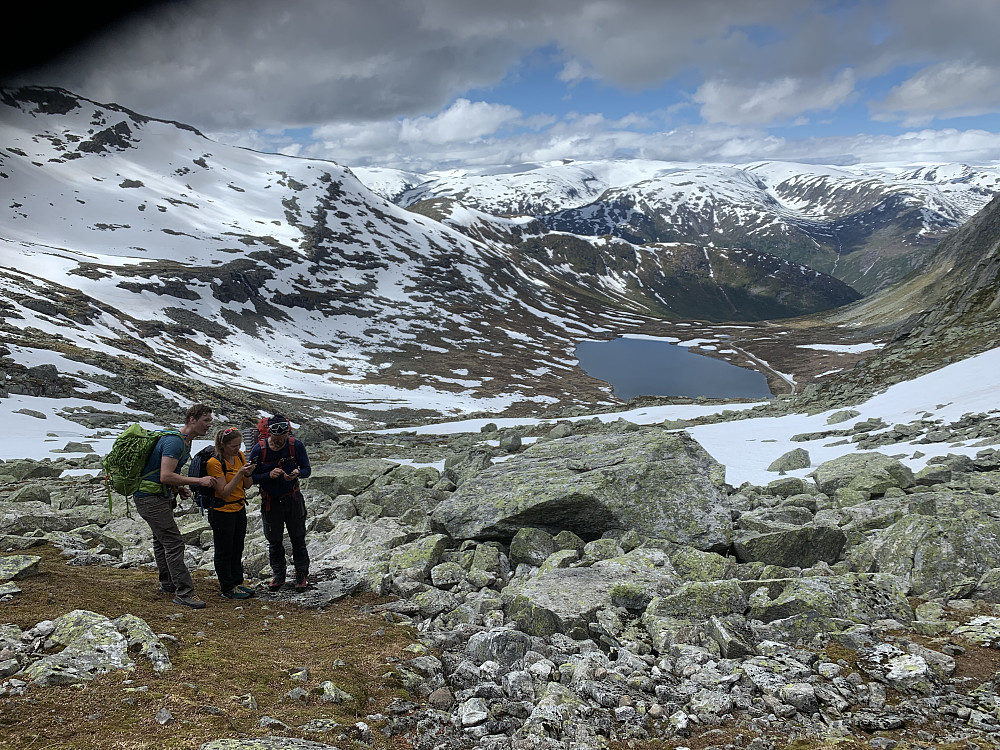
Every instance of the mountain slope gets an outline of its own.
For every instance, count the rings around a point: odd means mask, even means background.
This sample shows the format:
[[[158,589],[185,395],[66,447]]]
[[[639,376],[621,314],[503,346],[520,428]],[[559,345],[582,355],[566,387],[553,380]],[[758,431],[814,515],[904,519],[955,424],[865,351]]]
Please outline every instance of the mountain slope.
[[[7,213],[0,249],[5,258],[3,333],[16,362],[30,363],[27,348],[42,345],[79,360],[101,350],[118,354],[113,367],[81,376],[83,392],[107,389],[106,400],[128,389],[121,378],[152,384],[141,391],[145,401],[157,398],[152,383],[189,393],[194,382],[220,390],[236,385],[270,398],[275,393],[304,400],[351,402],[360,408],[387,410],[398,404],[439,410],[506,407],[515,402],[552,401],[545,389],[564,394],[563,380],[574,368],[566,353],[576,339],[604,331],[594,310],[577,310],[562,299],[544,296],[494,248],[385,201],[366,190],[349,171],[335,164],[255,153],[210,142],[194,130],[82,99],[58,89],[33,89],[4,93],[1,108],[5,148],[0,154],[0,188]],[[599,399],[596,380],[582,390]],[[60,369],[71,372],[76,365],[60,362]]]

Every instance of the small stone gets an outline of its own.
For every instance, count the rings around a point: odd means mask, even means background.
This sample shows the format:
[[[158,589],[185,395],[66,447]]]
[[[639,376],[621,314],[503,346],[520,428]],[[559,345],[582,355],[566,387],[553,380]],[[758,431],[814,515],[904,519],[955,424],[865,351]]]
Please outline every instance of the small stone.
[[[170,711],[164,707],[158,710],[155,715],[155,720],[161,725],[165,726],[173,722],[174,718]]]
[[[433,691],[428,697],[428,703],[433,707],[439,710],[448,710],[454,703],[454,697],[451,692],[447,687],[442,687]]]

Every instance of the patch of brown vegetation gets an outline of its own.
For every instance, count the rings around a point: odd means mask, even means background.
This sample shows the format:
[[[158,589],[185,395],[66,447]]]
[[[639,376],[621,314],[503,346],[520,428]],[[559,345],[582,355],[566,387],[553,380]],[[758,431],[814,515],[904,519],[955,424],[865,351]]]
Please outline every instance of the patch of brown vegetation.
[[[333,742],[331,736],[259,727],[262,716],[270,716],[295,728],[320,717],[349,725],[382,709],[395,697],[407,697],[394,677],[393,663],[412,656],[403,650],[414,641],[412,631],[361,610],[376,600],[372,596],[343,600],[322,611],[301,609],[292,603],[259,600],[231,601],[218,598],[216,583],[196,574],[196,586],[209,605],[198,612],[173,604],[170,596],[158,592],[155,569],[123,569],[67,566],[56,549],[46,546],[28,551],[43,556],[40,575],[18,582],[23,590],[12,602],[0,604],[0,621],[27,628],[77,609],[86,609],[113,618],[129,612],[144,619],[156,633],[172,634],[180,644],[170,653],[174,669],[157,675],[141,656],[136,655],[137,670],[114,672],[82,685],[28,689],[24,696],[0,696],[0,747],[4,750],[41,750],[48,747],[81,750],[196,748],[213,738],[281,735]],[[284,698],[296,686],[312,691],[327,679],[356,698],[341,705],[322,704],[313,694],[302,705]],[[160,708],[168,709],[175,720],[163,727],[154,718]],[[308,682],[292,682],[291,671],[309,668]],[[233,697],[252,694],[257,709],[243,707]],[[386,747],[386,741],[376,730],[377,746]],[[335,741],[341,747],[351,747],[351,742]]]

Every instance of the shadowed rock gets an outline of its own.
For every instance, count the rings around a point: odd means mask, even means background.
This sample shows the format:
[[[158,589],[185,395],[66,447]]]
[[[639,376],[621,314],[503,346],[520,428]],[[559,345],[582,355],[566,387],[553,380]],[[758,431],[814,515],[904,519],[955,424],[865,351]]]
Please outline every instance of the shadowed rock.
[[[532,446],[523,453],[468,480],[433,512],[432,519],[443,526],[453,538],[510,540],[523,527],[536,527],[555,533],[567,529],[586,539],[594,539],[610,529],[635,529],[638,533],[672,540],[702,549],[727,549],[731,539],[731,522],[726,495],[720,490],[723,469],[690,436],[649,430],[622,434],[569,437]]]

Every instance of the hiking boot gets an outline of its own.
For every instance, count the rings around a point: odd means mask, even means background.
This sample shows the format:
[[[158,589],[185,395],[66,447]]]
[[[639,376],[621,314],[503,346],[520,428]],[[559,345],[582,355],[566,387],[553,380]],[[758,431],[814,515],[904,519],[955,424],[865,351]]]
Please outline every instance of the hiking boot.
[[[179,596],[175,596],[172,603],[186,606],[195,609],[201,609],[206,607],[205,603],[192,594],[192,595],[184,597]]]
[[[271,591],[278,591],[284,586],[286,581],[284,577],[279,578],[275,576],[268,585],[268,589]]]
[[[255,596],[255,591],[251,588],[242,584],[235,587],[235,591],[242,592],[246,593],[247,598]]]
[[[171,595],[176,593],[176,588],[170,585],[161,583],[158,587],[158,592],[166,594],[171,594]]]
[[[241,587],[237,587],[229,590],[224,590],[220,593],[222,597],[228,599],[236,599],[238,600],[250,598],[252,596],[252,592],[247,591]]]
[[[296,573],[295,591],[300,592],[304,592],[308,587],[308,574],[304,573]]]

